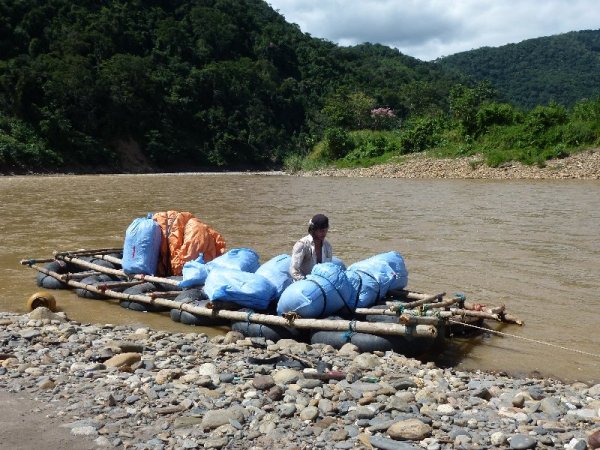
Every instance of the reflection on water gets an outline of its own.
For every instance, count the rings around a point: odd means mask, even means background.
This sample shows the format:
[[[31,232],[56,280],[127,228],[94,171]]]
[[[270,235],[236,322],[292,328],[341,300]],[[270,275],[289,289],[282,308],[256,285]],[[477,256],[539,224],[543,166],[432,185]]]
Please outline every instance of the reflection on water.
[[[149,212],[170,209],[191,212],[223,234],[229,247],[251,247],[261,255],[261,261],[282,253],[289,253],[295,240],[305,234],[307,219],[317,212],[325,212],[331,219],[330,237],[335,253],[348,264],[380,252],[396,249],[404,255],[409,271],[409,288],[426,292],[463,292],[470,301],[492,304],[506,304],[509,311],[525,320],[526,325],[497,328],[506,333],[595,354],[600,344],[594,324],[600,302],[600,184],[596,181],[537,181],[413,180],[328,178],[246,175],[188,175],[20,177],[0,177],[0,202],[2,246],[0,250],[0,309],[24,312],[25,299],[36,290],[33,271],[17,264],[22,258],[51,256],[52,251],[121,246],[126,227],[133,219]],[[438,358],[440,363],[459,361],[459,367],[527,373],[534,371],[569,380],[600,381],[600,358],[505,336],[483,336],[476,345],[458,340]],[[199,330],[172,322],[167,315],[130,312],[111,302],[82,299],[67,291],[58,291],[57,300],[70,317],[83,322],[123,323],[180,331]],[[215,334],[223,330],[204,330]]]

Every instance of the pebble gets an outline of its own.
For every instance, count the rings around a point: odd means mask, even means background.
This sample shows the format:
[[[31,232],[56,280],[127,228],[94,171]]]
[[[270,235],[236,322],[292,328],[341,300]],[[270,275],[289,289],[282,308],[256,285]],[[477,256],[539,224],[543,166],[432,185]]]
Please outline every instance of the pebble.
[[[537,445],[537,441],[533,438],[529,436],[521,434],[518,434],[511,437],[509,442],[510,442],[510,449],[520,450],[533,448]]]
[[[361,355],[351,343],[338,350],[323,344],[310,345],[289,340],[272,343],[263,339],[245,339],[239,332],[213,338],[194,333],[173,333],[122,326],[82,325],[65,318],[46,320],[40,311],[35,317],[0,312],[0,390],[28,393],[48,407],[47,414],[64,421],[72,433],[106,448],[173,449],[213,448],[218,449],[303,448],[346,449],[367,447],[397,450],[427,450],[505,448],[559,448],[570,450],[600,448],[599,414],[600,406],[600,385],[567,384],[551,379],[522,378],[438,368],[391,352]],[[347,374],[342,381],[304,377],[302,369],[248,363],[254,358],[267,359],[288,354],[298,356],[312,365],[313,372],[319,365]]]

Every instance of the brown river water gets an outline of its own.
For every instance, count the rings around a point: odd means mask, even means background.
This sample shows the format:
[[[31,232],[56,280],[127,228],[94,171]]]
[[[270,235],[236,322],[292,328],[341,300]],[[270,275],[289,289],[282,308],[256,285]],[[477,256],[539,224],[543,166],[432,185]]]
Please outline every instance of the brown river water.
[[[505,304],[508,311],[526,321],[524,326],[492,324],[492,328],[506,335],[486,335],[475,340],[453,339],[445,350],[431,357],[440,366],[508,372],[517,375],[537,374],[572,381],[600,382],[600,335],[598,331],[600,300],[600,182],[592,181],[406,180],[402,179],[293,177],[275,174],[182,174],[174,175],[61,176],[0,177],[1,246],[0,251],[0,310],[24,312],[26,299],[39,289],[35,284],[35,271],[19,264],[19,259],[49,257],[54,250],[71,250],[122,246],[126,226],[136,217],[162,210],[189,211],[223,234],[230,248],[249,247],[257,251],[263,262],[275,255],[289,253],[295,240],[306,233],[308,219],[318,211],[330,216],[329,239],[336,255],[349,264],[383,251],[398,250],[405,258],[409,273],[409,289],[430,293],[464,293],[469,301],[493,305]],[[222,329],[198,329],[172,322],[167,315],[127,311],[115,303],[80,298],[70,291],[54,291],[59,305],[72,319],[87,322],[140,325],[165,330],[223,333]]]

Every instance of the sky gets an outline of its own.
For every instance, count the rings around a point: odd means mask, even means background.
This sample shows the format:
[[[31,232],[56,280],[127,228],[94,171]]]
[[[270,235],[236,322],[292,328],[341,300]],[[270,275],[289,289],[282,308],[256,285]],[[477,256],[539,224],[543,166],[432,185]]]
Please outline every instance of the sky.
[[[426,61],[486,46],[495,47],[528,39],[579,30],[600,29],[600,3],[596,0],[265,0],[276,10],[285,17],[288,22],[298,24],[301,30],[317,38],[322,38],[344,46],[367,42],[383,44],[397,49],[402,53]]]

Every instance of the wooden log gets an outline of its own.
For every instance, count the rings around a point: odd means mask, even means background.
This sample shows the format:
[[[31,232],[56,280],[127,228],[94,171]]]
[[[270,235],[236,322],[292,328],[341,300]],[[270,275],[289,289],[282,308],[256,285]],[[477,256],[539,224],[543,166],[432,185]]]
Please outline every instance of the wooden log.
[[[436,303],[420,304],[421,301],[417,302],[402,304],[391,304],[388,309],[357,308],[355,311],[356,314],[365,315],[387,315],[392,316],[399,315],[405,311],[410,311],[415,308],[408,308],[408,306],[415,303],[420,303],[416,306],[427,306],[426,309],[446,308],[458,302],[460,299],[452,298],[454,299],[449,299],[443,302]],[[429,298],[437,298],[443,294],[438,294],[434,296],[429,296]]]
[[[61,281],[65,281],[69,279],[81,279],[85,278],[89,276],[96,276],[101,274],[100,272],[92,270],[88,271],[78,272],[71,273],[71,272],[64,274],[61,275]]]
[[[118,248],[112,248],[90,249],[82,249],[71,251],[58,252],[58,251],[52,252],[55,257],[58,255],[63,256],[73,255],[82,256],[89,256],[95,254],[103,254],[118,253],[122,252],[123,248],[122,247]]]
[[[414,300],[416,301],[406,303],[394,302],[386,302],[386,304],[390,306],[390,309],[394,310],[396,309],[401,310],[412,309],[418,306],[424,305],[425,304],[429,304],[437,301],[441,301],[446,294],[445,292],[439,294],[422,296],[419,300]]]
[[[84,267],[99,271],[100,272],[112,275],[140,280],[165,284],[175,286],[179,286],[179,281],[167,278],[139,274],[131,275],[126,274],[123,270],[108,268],[65,254],[56,253],[56,258],[68,262]]]
[[[145,282],[141,280],[137,280],[135,281],[125,281],[121,282],[117,281],[113,282],[106,282],[100,283],[96,285],[99,289],[105,289],[126,288],[135,286],[143,283]]]
[[[404,313],[399,316],[399,323],[406,325],[412,325],[423,324],[434,325],[438,326],[442,318],[433,316],[417,316],[410,314]]]
[[[122,266],[122,259],[114,257],[114,256],[107,254],[97,254],[93,255],[98,259],[102,259],[117,265]]]
[[[24,259],[20,260],[20,264],[23,265],[30,265],[35,264],[52,262],[56,260],[55,258],[34,258],[36,259],[30,258],[32,259]]]
[[[169,308],[182,310],[196,315],[271,325],[291,327],[305,329],[315,329],[337,331],[351,331],[371,334],[409,336],[433,339],[437,336],[437,327],[430,325],[407,326],[393,323],[373,323],[350,320],[315,319],[301,318],[290,320],[277,316],[258,313],[250,313],[220,309],[216,310],[192,305],[188,303],[176,302],[165,298],[142,295],[127,294],[108,289],[102,290],[96,286],[86,284],[73,280],[67,280],[67,284],[72,287],[84,289],[116,299],[137,301],[142,303],[163,306]],[[40,266],[32,266],[33,268],[56,278],[61,275]]]

